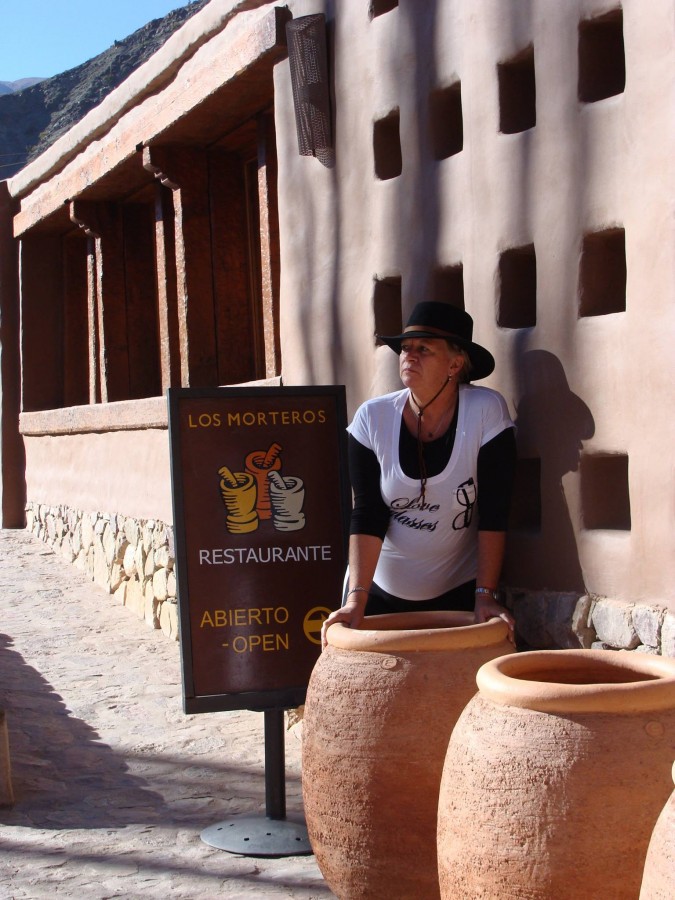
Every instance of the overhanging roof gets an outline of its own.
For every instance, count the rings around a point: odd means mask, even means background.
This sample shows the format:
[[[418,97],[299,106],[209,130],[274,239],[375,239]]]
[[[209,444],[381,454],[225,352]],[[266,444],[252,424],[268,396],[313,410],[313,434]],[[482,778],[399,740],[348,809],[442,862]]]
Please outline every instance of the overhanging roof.
[[[131,196],[153,181],[153,176],[143,169],[139,152],[145,144],[177,144],[208,147],[222,141],[243,122],[270,103],[273,87],[273,66],[286,55],[285,22],[291,17],[287,8],[254,0],[239,2],[213,0],[169,39],[166,44],[103,102],[46,151],[8,182],[10,194],[21,203],[13,225],[17,237],[32,229],[47,230],[71,228],[67,204],[75,198],[92,201],[113,200]]]

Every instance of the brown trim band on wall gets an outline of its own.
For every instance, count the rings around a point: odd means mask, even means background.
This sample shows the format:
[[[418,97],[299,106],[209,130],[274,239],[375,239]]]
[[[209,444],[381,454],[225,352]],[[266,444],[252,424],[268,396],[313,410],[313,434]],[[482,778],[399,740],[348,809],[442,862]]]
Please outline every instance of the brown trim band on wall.
[[[19,430],[23,436],[65,435],[69,434],[156,429],[168,429],[167,401],[165,397],[151,398],[49,410],[21,413],[19,419]],[[231,387],[268,387],[281,386],[281,377],[273,377]]]

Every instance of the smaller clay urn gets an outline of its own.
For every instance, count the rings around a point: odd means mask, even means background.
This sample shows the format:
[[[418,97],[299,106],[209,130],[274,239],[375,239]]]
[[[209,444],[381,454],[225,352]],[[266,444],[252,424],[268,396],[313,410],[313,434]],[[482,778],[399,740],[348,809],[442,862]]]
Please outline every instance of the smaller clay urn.
[[[675,792],[674,790],[657,821],[649,843],[639,900],[673,900],[675,896]],[[672,779],[675,783],[675,763],[672,770]]]
[[[638,897],[650,834],[671,790],[670,773],[675,746],[675,659],[623,651],[593,650],[528,651],[488,662],[477,673],[478,694],[470,700],[458,720],[449,743],[440,790],[438,832],[438,858],[442,898],[449,900],[482,897],[504,900],[553,900],[558,898],[632,900]]]

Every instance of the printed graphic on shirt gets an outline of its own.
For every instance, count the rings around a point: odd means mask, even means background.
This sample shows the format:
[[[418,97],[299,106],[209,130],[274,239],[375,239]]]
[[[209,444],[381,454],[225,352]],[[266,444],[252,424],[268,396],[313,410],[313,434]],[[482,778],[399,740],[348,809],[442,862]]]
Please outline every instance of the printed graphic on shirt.
[[[463,510],[455,516],[452,526],[453,530],[457,531],[468,528],[471,524],[476,498],[476,490],[474,478],[470,478],[458,486],[456,493],[456,497],[457,501]]]
[[[441,504],[424,501],[418,496],[414,500],[404,496],[396,499],[390,504],[391,520],[404,526],[419,531],[434,532],[438,526],[441,514]],[[452,521],[452,529],[457,532],[471,527],[476,499],[476,487],[474,479],[470,477],[459,485],[455,491],[456,504],[460,509]]]
[[[440,504],[422,502],[420,497],[413,499],[402,497],[394,500],[390,506],[392,520],[412,529],[431,532],[435,531],[439,521],[438,517],[432,521],[422,516],[437,513],[440,509]]]

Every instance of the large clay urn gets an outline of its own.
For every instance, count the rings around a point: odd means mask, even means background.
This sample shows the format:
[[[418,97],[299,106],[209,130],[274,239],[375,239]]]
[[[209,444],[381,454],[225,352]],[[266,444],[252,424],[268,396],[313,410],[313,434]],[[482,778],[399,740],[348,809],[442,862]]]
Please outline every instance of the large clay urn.
[[[495,900],[600,900],[637,900],[649,839],[670,790],[669,774],[675,750],[675,659],[618,651],[562,650],[526,652],[488,662],[477,673],[478,694],[471,700],[457,722],[448,748],[439,799],[438,856],[442,897],[451,900],[480,897]]]
[[[656,823],[648,848],[640,895],[640,900],[673,900],[675,896],[675,790],[660,815]],[[672,772],[672,778],[675,783],[675,763]]]
[[[448,741],[457,717],[476,690],[475,673],[485,661],[510,651],[506,626],[499,618],[477,626],[470,612],[421,612],[367,617],[359,630],[337,623],[327,631],[328,645],[314,667],[308,687],[303,724],[303,798],[310,842],[325,880],[339,899],[398,900],[439,897],[436,851],[436,823],[439,785]]]

